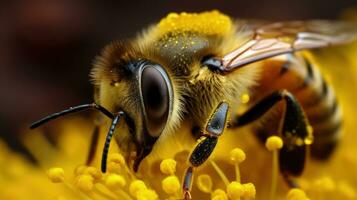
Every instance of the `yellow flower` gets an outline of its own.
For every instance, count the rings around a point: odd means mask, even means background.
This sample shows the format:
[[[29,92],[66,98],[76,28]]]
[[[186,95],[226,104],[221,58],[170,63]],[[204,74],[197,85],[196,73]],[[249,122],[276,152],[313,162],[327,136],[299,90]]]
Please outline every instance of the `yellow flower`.
[[[138,173],[134,173],[129,167],[116,144],[112,143],[108,160],[108,172],[103,175],[99,168],[101,147],[97,152],[91,166],[84,166],[90,142],[90,135],[93,125],[82,117],[69,117],[65,119],[54,122],[50,125],[56,130],[58,146],[54,147],[46,141],[40,129],[31,132],[27,131],[22,136],[23,142],[38,162],[37,166],[9,149],[4,143],[0,142],[0,199],[12,200],[23,199],[76,199],[94,199],[113,200],[118,199],[131,200],[178,199],[182,198],[182,182],[184,173],[187,168],[188,153],[194,144],[193,140],[178,140],[177,136],[168,137],[165,143],[158,144],[150,155],[143,161]],[[295,180],[302,188],[289,189],[278,171],[277,158],[277,153],[284,144],[281,138],[274,136],[267,139],[266,148],[258,142],[248,128],[243,128],[239,134],[229,130],[222,135],[213,154],[205,164],[194,170],[194,177],[192,187],[192,199],[212,199],[216,200],[239,199],[286,199],[290,200],[315,199],[357,199],[357,175],[355,171],[357,167],[357,150],[355,128],[357,108],[355,92],[357,88],[357,60],[352,52],[357,52],[357,44],[344,47],[337,47],[333,53],[337,51],[346,56],[341,60],[333,56],[323,50],[316,53],[316,61],[327,68],[322,70],[338,93],[338,97],[344,109],[344,134],[337,151],[329,161],[321,163],[308,158],[304,174]],[[102,128],[99,144],[103,144],[107,128]],[[168,26],[169,21],[162,21],[163,26]],[[243,102],[249,102],[249,96],[245,96]]]
[[[18,155],[12,152],[1,142],[1,157],[0,162],[2,169],[0,183],[1,187],[0,198],[5,199],[34,199],[49,199],[55,195],[58,199],[182,199],[182,181],[183,173],[187,166],[180,156],[188,154],[177,151],[175,156],[153,162],[151,167],[144,165],[147,174],[141,170],[139,175],[134,173],[127,166],[123,157],[115,145],[112,147],[108,162],[108,173],[102,175],[98,166],[99,157],[93,162],[94,166],[82,166],[87,152],[75,153],[87,145],[89,139],[83,130],[91,128],[90,123],[80,118],[70,118],[55,123],[51,125],[57,127],[60,144],[57,150],[53,149],[44,139],[40,133],[31,133],[31,137],[24,138],[25,143],[40,162],[40,167],[36,167]],[[227,133],[227,139],[223,135],[217,150],[207,164],[195,170],[194,181],[192,188],[192,198],[197,199],[266,199],[270,196],[272,180],[271,175],[272,157],[275,150],[282,146],[281,139],[275,136],[268,139],[267,146],[273,153],[265,149],[248,134],[241,136],[244,144],[237,145],[229,151],[231,138],[238,137],[234,134]],[[357,179],[353,171],[357,166],[357,161],[354,156],[357,150],[354,144],[344,140],[338,151],[331,161],[321,164],[309,160],[305,174],[297,180],[302,188],[289,190],[281,179],[277,179],[276,193],[274,194],[276,199],[293,199],[300,200],[304,199],[333,198],[353,199],[357,197],[355,186]],[[40,152],[44,148],[48,149],[47,154]],[[220,155],[220,151],[225,153],[228,157]],[[239,165],[238,172],[234,169]],[[50,163],[47,159],[53,159]]]

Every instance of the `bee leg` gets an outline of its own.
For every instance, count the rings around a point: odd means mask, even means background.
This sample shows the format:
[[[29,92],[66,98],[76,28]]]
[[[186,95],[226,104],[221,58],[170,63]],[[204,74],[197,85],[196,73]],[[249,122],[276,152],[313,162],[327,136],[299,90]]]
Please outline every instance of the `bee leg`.
[[[95,125],[94,129],[92,134],[91,141],[89,148],[89,150],[86,161],[86,164],[88,167],[93,160],[95,153],[95,152],[97,148],[99,135],[99,125]]]
[[[102,153],[101,167],[101,171],[104,173],[106,173],[107,167],[107,161],[110,144],[111,141],[117,125],[121,119],[121,118],[125,117],[125,113],[122,111],[118,111],[120,112],[116,113],[113,119],[110,127],[106,136],[106,137]]]
[[[306,146],[308,142],[307,138],[311,137],[308,130],[308,123],[302,108],[298,102],[292,94],[285,90],[280,90],[273,93],[263,99],[245,113],[235,119],[229,127],[232,128],[242,126],[254,121],[260,117],[276,104],[283,100],[285,103],[285,110],[282,121],[282,128],[280,132],[284,142],[283,148],[279,152],[279,164],[280,170],[286,179],[289,185],[295,185],[293,184],[289,184],[290,180],[289,179],[290,176],[299,176],[303,171],[305,163],[306,153]]]
[[[186,200],[191,198],[190,190],[191,188],[193,177],[193,172],[194,168],[202,165],[209,157],[212,153],[215,148],[218,141],[218,137],[222,134],[226,125],[229,106],[226,102],[221,102],[217,107],[211,116],[208,122],[204,131],[201,131],[201,135],[200,142],[196,145],[189,158],[189,163],[190,165],[186,171],[184,177],[183,185],[184,199]]]
[[[90,142],[89,150],[86,161],[86,165],[89,166],[92,162],[94,158],[96,149],[97,149],[98,145],[99,135],[100,131],[100,127],[104,122],[102,116],[97,116],[94,120],[94,128],[92,134],[92,136]]]
[[[183,182],[183,199],[186,200],[192,199],[190,192],[192,184],[193,176],[193,167],[191,166],[186,170]]]
[[[98,115],[94,120],[94,127],[92,135],[90,142],[89,149],[87,157],[86,164],[88,167],[92,162],[93,161],[95,154],[96,149],[97,151],[99,136],[101,124],[102,125],[104,124],[104,120],[102,116]]]

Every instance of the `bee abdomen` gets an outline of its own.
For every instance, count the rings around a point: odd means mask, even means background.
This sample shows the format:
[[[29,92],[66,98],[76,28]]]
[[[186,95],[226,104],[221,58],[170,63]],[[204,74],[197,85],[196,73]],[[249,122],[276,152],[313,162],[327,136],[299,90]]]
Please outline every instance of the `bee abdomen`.
[[[304,79],[308,81],[307,85],[296,92],[297,97],[308,90],[310,90],[310,95],[299,99],[299,100],[303,107],[310,124],[313,128],[314,141],[311,147],[311,153],[314,158],[323,160],[329,158],[338,143],[341,134],[342,120],[342,112],[333,89],[326,81],[320,72],[317,67],[312,66],[312,64],[306,59],[306,69],[308,72]]]
[[[307,59],[293,55],[287,55],[286,62],[278,64],[274,63],[267,63],[263,72],[262,84],[258,90],[256,100],[276,90],[286,89],[290,91],[297,99],[303,108],[307,118],[313,129],[314,141],[311,147],[311,151],[312,157],[321,160],[329,158],[338,143],[341,134],[342,120],[342,112],[335,94],[331,86],[326,81],[317,67],[312,65]],[[255,127],[256,132],[263,141],[273,132],[279,128],[279,121],[282,116],[282,109],[275,109],[260,121],[259,126]]]

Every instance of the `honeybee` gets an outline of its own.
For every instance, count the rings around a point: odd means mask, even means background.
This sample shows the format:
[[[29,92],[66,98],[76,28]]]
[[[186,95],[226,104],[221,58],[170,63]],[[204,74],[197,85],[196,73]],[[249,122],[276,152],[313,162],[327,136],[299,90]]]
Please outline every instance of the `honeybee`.
[[[254,131],[260,140],[264,141],[272,133],[278,133],[285,143],[279,154],[280,170],[290,185],[295,186],[289,181],[289,176],[298,176],[303,172],[307,151],[307,146],[311,145],[312,158],[326,160],[332,153],[340,138],[342,115],[334,92],[306,53],[307,50],[346,43],[355,39],[357,35],[357,26],[338,21],[320,21],[261,22],[245,20],[232,21],[229,17],[216,11],[197,14],[170,14],[156,25],[152,26],[133,40],[113,42],[105,47],[96,60],[91,73],[95,91],[93,103],[76,106],[48,116],[32,124],[31,128],[37,127],[51,120],[67,114],[94,108],[112,120],[103,149],[101,168],[105,173],[109,146],[113,135],[126,157],[133,170],[137,171],[142,160],[151,152],[157,141],[170,134],[180,134],[180,127],[184,124],[190,126],[194,139],[200,139],[197,145],[193,147],[188,160],[189,164],[183,181],[184,198],[189,199],[194,168],[201,166],[210,156],[214,150],[219,137],[228,129],[233,129],[260,121],[260,125],[255,126]],[[240,98],[243,93],[249,93],[251,102],[247,110],[240,114],[235,113],[236,108],[241,106]],[[116,127],[121,120],[125,121],[126,131],[116,133]],[[274,115],[269,115],[269,120],[260,120],[273,110]],[[98,132],[92,137],[96,140]],[[94,156],[90,153],[89,160]]]

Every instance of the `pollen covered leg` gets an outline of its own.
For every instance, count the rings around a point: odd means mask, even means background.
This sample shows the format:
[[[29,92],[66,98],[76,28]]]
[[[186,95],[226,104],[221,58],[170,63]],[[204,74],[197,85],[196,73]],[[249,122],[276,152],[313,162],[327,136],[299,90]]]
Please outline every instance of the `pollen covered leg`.
[[[226,125],[229,106],[226,102],[221,102],[217,107],[211,116],[208,122],[204,131],[201,131],[201,137],[199,143],[196,145],[189,158],[189,163],[190,165],[186,171],[184,177],[183,185],[184,199],[186,200],[191,198],[190,190],[192,185],[193,175],[194,168],[202,165],[209,157],[212,153],[215,148],[218,141],[218,137],[222,134]]]
[[[292,94],[285,90],[284,90],[274,92],[270,95],[264,98],[242,115],[236,118],[230,126],[232,128],[245,125],[256,120],[265,114],[268,110],[281,101],[285,102],[284,114],[283,114],[279,133],[283,140],[284,145],[279,152],[279,165],[281,173],[286,177],[293,176],[299,176],[303,171],[305,163],[307,145],[312,144],[312,135],[306,118],[301,106]]]

